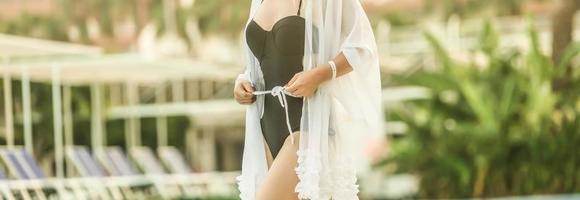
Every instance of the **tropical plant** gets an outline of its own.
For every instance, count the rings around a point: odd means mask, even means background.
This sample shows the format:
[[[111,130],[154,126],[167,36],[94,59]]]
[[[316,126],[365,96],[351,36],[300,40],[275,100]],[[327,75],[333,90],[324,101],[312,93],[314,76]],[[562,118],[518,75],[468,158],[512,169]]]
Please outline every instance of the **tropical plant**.
[[[552,59],[556,62],[560,62],[566,47],[573,41],[574,29],[574,21],[576,12],[580,9],[580,1],[574,0],[557,0],[556,3],[556,11],[553,17],[552,38],[553,39],[552,46]],[[568,68],[565,70],[573,70],[569,64],[568,66],[561,66]],[[568,79],[563,79],[558,82],[564,82],[565,85]]]
[[[49,38],[53,40],[57,40],[64,41],[68,40],[66,25],[60,18],[53,16],[45,16],[47,17],[36,16],[29,13],[22,13],[10,21],[4,22],[0,21],[0,33],[19,35],[32,37]]]
[[[200,29],[205,33],[220,34],[236,38],[238,38],[241,30],[242,30],[248,17],[250,7],[250,1],[239,1],[217,0],[210,1],[196,1],[194,8],[191,13],[195,15],[199,20]]]
[[[439,69],[434,71],[420,71],[408,76],[395,77],[397,84],[423,86],[431,90],[431,99],[407,102],[392,112],[391,120],[403,120],[409,127],[407,134],[393,142],[391,154],[379,167],[393,170],[397,173],[412,173],[418,175],[420,186],[419,197],[435,198],[466,197],[480,197],[580,192],[580,154],[578,150],[580,143],[580,73],[570,74],[572,85],[553,91],[552,81],[565,75],[567,71],[554,65],[568,65],[580,51],[580,44],[571,45],[561,63],[554,64],[541,50],[537,32],[530,25],[529,34],[529,50],[501,49],[499,37],[490,23],[486,23],[480,42],[480,47],[471,54],[485,58],[464,62],[456,60],[431,33],[425,34],[432,47]]]
[[[426,5],[427,9],[431,8],[436,4],[442,3],[441,7],[444,15],[449,16],[455,14],[462,16],[476,16],[484,12],[492,12],[497,15],[520,15],[525,14],[523,10],[523,6],[527,3],[534,2],[546,2],[546,0],[492,0],[488,1],[468,0],[447,0],[439,1],[429,0]]]

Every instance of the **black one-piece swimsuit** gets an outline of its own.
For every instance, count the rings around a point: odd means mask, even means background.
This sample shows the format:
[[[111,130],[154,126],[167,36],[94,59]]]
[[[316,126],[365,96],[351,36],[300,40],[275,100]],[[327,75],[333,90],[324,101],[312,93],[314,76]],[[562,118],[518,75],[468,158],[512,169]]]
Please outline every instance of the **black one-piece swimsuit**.
[[[302,64],[304,51],[304,40],[305,22],[298,11],[297,15],[287,16],[277,21],[273,26],[271,31],[265,30],[252,19],[246,30],[246,40],[249,47],[254,55],[258,60],[264,76],[265,86],[267,90],[271,90],[274,86],[283,86],[290,81],[293,76],[303,70]],[[264,112],[261,122],[261,128],[265,139],[268,145],[273,157],[276,157],[289,133],[287,128],[284,108],[279,103],[277,97],[270,95],[265,95]],[[287,98],[290,124],[293,132],[300,130],[300,120],[302,112],[303,99],[289,96]]]

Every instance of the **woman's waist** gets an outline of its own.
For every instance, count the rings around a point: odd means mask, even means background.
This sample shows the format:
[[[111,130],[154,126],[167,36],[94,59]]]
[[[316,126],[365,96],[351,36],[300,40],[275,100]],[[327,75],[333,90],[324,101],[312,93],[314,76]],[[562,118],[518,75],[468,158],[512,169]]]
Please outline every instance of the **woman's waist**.
[[[285,108],[281,107],[280,107],[279,100],[277,96],[267,95],[264,96],[266,102],[265,103],[267,107],[274,106],[274,107],[278,107],[283,110]],[[303,97],[295,97],[287,95],[286,94],[287,103],[292,105],[289,107],[297,106],[301,107],[303,103]]]
[[[262,64],[261,67],[262,72],[265,83],[266,88],[264,89],[270,90],[274,88],[272,87],[279,86],[283,86],[291,80],[294,75],[302,71],[303,71],[302,63],[295,62],[297,63],[272,63]]]
[[[303,55],[287,55],[269,54],[265,54],[260,60],[260,64],[262,68],[265,67],[298,67],[302,68],[303,59]]]

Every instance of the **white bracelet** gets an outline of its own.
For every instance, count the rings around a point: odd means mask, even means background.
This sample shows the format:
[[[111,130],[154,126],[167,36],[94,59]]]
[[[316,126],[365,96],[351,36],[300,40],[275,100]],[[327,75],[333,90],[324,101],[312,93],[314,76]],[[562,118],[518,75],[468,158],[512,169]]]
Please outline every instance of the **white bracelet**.
[[[333,81],[336,77],[337,73],[336,65],[335,62],[331,60],[331,61],[328,62],[332,71],[332,79]]]

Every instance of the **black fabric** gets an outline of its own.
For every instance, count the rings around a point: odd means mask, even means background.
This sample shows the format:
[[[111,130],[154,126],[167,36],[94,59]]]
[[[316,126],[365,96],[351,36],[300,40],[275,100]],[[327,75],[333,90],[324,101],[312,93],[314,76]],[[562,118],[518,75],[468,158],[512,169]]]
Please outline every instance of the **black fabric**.
[[[304,19],[298,15],[294,15],[285,17],[277,21],[273,26],[271,31],[266,31],[252,19],[246,30],[246,40],[250,49],[259,62],[264,76],[266,90],[270,90],[276,86],[284,86],[297,73],[301,72],[303,69],[302,63],[304,51],[304,43],[305,23]],[[266,95],[264,105],[264,114],[261,120],[261,126],[264,137],[269,147],[273,157],[277,156],[288,134],[284,109],[280,104],[277,98],[270,95]],[[300,131],[300,120],[302,112],[303,99],[289,96],[287,96],[289,116],[292,132]]]

